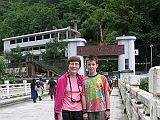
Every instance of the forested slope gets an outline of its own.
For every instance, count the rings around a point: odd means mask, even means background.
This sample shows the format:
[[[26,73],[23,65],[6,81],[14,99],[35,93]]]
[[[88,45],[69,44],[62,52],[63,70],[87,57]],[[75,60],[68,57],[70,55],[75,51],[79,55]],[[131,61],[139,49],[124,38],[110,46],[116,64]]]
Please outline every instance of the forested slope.
[[[102,26],[103,32],[104,42],[107,44],[117,44],[115,39],[117,36],[128,35],[133,35],[137,37],[136,44],[136,49],[139,49],[139,56],[135,58],[137,62],[145,62],[146,58],[150,59],[150,49],[149,45],[152,44],[154,45],[153,50],[154,50],[153,59],[153,65],[159,65],[159,57],[157,57],[160,51],[160,11],[160,0],[0,0],[0,41],[4,38],[9,37],[25,34],[48,30],[67,27],[72,25],[70,20],[78,20],[78,31],[82,32],[82,37],[86,39],[88,43],[97,43],[100,39],[100,25]],[[1,41],[0,51],[3,51],[3,45]]]

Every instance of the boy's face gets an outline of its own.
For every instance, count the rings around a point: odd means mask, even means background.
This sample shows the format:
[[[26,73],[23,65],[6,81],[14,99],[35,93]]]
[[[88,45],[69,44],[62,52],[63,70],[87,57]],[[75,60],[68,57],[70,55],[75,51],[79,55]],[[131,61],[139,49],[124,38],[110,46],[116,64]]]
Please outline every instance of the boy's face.
[[[95,62],[97,61],[92,60],[88,60],[86,63],[86,68],[88,69],[89,75],[95,75],[97,71],[96,70],[98,66],[99,65]]]

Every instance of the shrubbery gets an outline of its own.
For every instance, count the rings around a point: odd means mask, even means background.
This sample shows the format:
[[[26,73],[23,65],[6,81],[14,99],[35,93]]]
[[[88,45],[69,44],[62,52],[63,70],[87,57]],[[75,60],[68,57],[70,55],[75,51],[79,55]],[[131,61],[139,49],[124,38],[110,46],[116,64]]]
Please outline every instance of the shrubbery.
[[[15,83],[15,75],[13,74],[6,73],[5,68],[6,70],[6,64],[4,59],[2,58],[0,58],[0,84],[4,84],[4,83],[5,80],[9,80],[11,83]]]
[[[148,82],[149,78],[147,77],[145,78],[141,78],[140,82],[141,80],[140,85],[140,89],[142,89],[148,92],[149,90]]]

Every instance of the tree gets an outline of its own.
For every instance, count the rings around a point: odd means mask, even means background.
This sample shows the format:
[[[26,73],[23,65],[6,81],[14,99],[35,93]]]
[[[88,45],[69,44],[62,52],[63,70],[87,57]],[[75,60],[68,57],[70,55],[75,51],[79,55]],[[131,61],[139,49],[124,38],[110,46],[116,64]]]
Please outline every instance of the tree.
[[[23,54],[21,49],[18,45],[15,50],[14,48],[14,51],[11,51],[11,61],[15,63],[18,62],[16,63],[21,63],[23,59]]]
[[[11,7],[6,13],[3,17],[1,24],[0,32],[0,36],[3,38],[14,36],[31,33],[43,31],[52,29],[52,26],[56,26],[57,28],[61,28],[61,24],[59,22],[58,13],[54,6],[55,5],[46,6],[48,5],[37,3],[30,5],[29,5],[26,3],[14,3]]]
[[[5,75],[5,70],[6,66],[5,62],[3,58],[0,58],[0,83],[4,82],[3,81],[3,78],[2,80],[4,73]]]
[[[7,67],[6,66],[5,59],[1,57],[0,58],[0,84],[3,84],[5,80],[8,80],[12,82],[13,84],[15,81],[15,79],[14,74],[7,73],[6,70]]]
[[[18,62],[19,63],[23,60],[23,56],[21,48],[18,46],[17,45],[16,49],[13,50],[15,51],[5,51],[4,54],[5,59],[9,60],[8,61],[8,63],[12,62],[13,63]]]
[[[12,52],[10,51],[4,51],[4,58],[8,61],[8,65],[9,64],[12,58]]]
[[[160,45],[159,46],[160,38],[160,4],[160,0],[110,0],[11,0],[0,0],[0,39],[8,37],[14,36],[31,33],[48,30],[52,29],[53,27],[60,28],[67,27],[71,25],[71,20],[79,20],[78,29],[81,33],[81,37],[86,39],[88,43],[98,43],[100,33],[99,26],[102,25],[104,42],[107,44],[115,44],[116,42],[115,38],[118,36],[129,35],[137,36],[135,47],[140,51],[136,59],[137,62],[144,62],[146,58],[150,58],[149,57],[150,52],[146,52],[146,48],[148,49],[150,44],[154,44],[159,51]],[[159,65],[159,61],[155,55],[155,60],[153,64]],[[0,42],[0,49],[2,52],[3,48],[2,42]],[[146,53],[146,57],[142,56]]]
[[[33,54],[29,52],[25,52],[24,55],[25,62],[29,62],[33,61]]]
[[[8,1],[0,0],[0,16],[3,16],[8,9],[9,9],[10,5],[10,3]]]
[[[61,59],[65,57],[65,44],[63,42],[59,42],[55,40],[52,40],[54,41],[49,41],[51,42],[47,43],[45,47],[46,50],[43,54],[42,52],[42,56],[43,60],[48,60]]]
[[[9,60],[8,61],[8,65],[11,61],[11,63],[16,64],[18,63],[18,68],[20,68],[19,73],[20,73],[22,66],[22,64],[21,63],[24,58],[21,48],[18,46],[17,45],[16,49],[15,49],[12,51],[5,51],[4,55],[5,59]],[[13,72],[12,74],[14,74]]]

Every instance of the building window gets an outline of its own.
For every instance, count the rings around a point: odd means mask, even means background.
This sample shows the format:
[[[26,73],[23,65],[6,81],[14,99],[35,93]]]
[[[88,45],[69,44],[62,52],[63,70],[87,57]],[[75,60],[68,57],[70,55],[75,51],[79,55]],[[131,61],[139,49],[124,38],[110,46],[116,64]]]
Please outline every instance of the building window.
[[[129,59],[125,59],[125,69],[129,69]]]
[[[32,51],[32,48],[27,49],[30,51]]]
[[[45,49],[45,46],[40,46],[40,49]]]
[[[28,42],[28,38],[23,38],[23,42]]]
[[[25,48],[25,51],[29,51],[29,48]]]
[[[59,40],[60,39],[61,40],[66,39],[66,34],[62,33],[61,32]]]
[[[15,49],[11,49],[12,52],[15,52]]]
[[[51,38],[56,38],[57,36],[57,34],[56,33],[52,33],[51,36]]]
[[[15,40],[11,40],[10,43],[11,44],[15,44]]]
[[[17,39],[17,43],[22,43],[22,39]]]
[[[22,51],[26,51],[26,49],[24,48],[21,49]]]
[[[49,39],[50,38],[50,34],[46,34],[45,36],[44,34],[44,39]]]
[[[35,41],[35,37],[29,37],[29,41]]]
[[[39,56],[33,56],[34,61],[35,60],[39,60]]]
[[[39,47],[33,47],[33,50],[39,50]]]
[[[52,33],[51,36],[52,39],[53,37],[53,40],[58,40],[58,33]]]
[[[42,36],[40,35],[41,36],[36,36],[36,40],[42,40]]]

